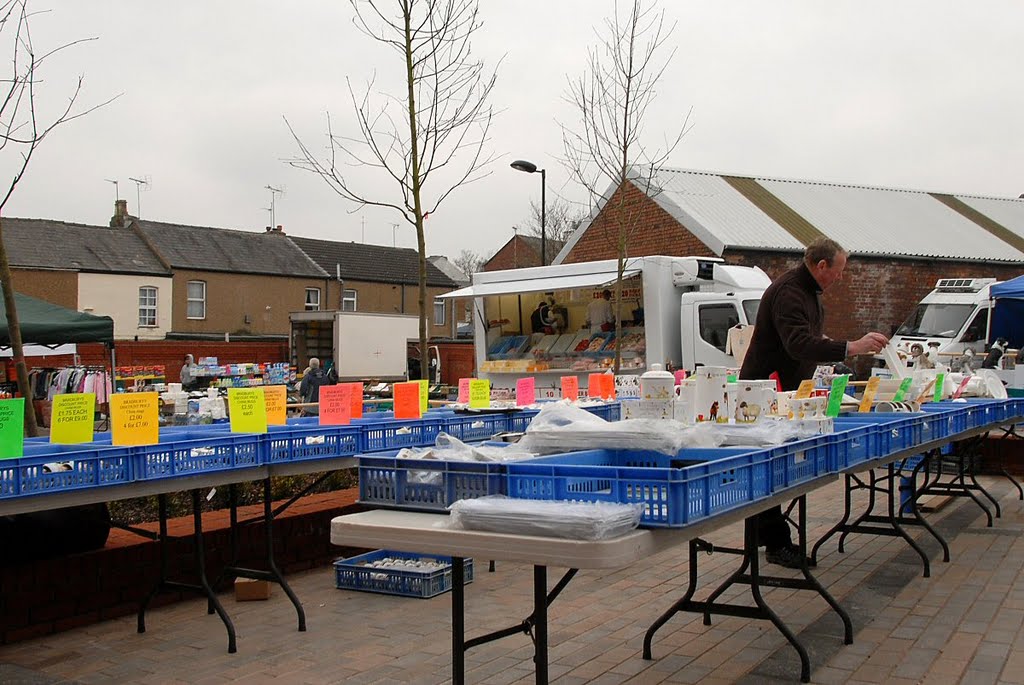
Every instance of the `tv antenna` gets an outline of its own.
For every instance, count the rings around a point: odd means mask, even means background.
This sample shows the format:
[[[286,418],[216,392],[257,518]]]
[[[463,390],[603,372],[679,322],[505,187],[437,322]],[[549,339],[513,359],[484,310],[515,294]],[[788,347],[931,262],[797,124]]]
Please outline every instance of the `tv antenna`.
[[[141,218],[141,208],[140,191],[144,188],[147,192],[151,186],[151,178],[148,174],[143,177],[139,178],[131,177],[128,179],[136,184],[137,196],[137,212],[136,216]]]
[[[106,181],[113,184],[115,188],[115,200],[119,202],[119,197],[118,180],[104,179]]]
[[[286,186],[281,186],[280,188],[276,188],[268,184],[264,187],[271,192],[271,200],[270,207],[267,208],[271,215],[271,228],[276,228],[276,197],[279,195],[283,197],[286,191]]]
[[[397,247],[396,240],[396,233],[400,225],[400,224],[396,223],[392,223],[393,231],[393,247]]]

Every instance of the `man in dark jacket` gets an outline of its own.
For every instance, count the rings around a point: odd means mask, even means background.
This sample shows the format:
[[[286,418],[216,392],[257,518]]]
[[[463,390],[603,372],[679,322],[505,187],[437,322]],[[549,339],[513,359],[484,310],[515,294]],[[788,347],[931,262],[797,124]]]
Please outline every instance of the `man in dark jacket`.
[[[321,367],[319,359],[314,357],[309,360],[309,369],[303,376],[299,389],[301,399],[303,403],[315,403],[319,402],[319,387],[326,385],[333,385],[334,383]],[[319,406],[304,407],[303,413],[307,415],[319,415]]]
[[[824,310],[820,300],[821,293],[841,278],[847,262],[847,254],[837,242],[827,238],[819,238],[806,247],[802,264],[784,274],[772,283],[762,296],[751,341],[738,376],[742,379],[765,379],[776,372],[783,391],[796,390],[802,380],[811,378],[818,363],[841,361],[849,356],[878,353],[889,341],[883,333],[871,332],[856,341],[835,341],[824,335]],[[788,525],[778,506],[757,515],[760,542],[765,545],[767,562],[799,569],[805,560],[801,559],[798,547],[792,544]]]

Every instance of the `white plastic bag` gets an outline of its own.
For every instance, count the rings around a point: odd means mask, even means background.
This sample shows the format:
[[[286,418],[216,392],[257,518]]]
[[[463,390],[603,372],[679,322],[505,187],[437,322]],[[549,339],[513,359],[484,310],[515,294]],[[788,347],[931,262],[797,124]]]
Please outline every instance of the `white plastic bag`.
[[[606,502],[581,502],[517,499],[499,495],[492,495],[479,498],[456,501],[448,508],[451,513],[449,525],[454,528],[514,534],[586,540],[598,540],[614,538],[628,533],[639,525],[643,509],[643,504],[625,504]]]

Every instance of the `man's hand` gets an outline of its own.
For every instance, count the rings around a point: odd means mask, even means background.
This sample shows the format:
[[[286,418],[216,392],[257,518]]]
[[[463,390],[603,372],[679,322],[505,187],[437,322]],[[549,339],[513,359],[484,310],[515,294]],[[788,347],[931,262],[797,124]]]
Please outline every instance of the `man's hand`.
[[[850,356],[868,354],[875,354],[881,351],[888,343],[888,339],[884,334],[877,332],[869,332],[858,340],[849,342],[847,351]]]

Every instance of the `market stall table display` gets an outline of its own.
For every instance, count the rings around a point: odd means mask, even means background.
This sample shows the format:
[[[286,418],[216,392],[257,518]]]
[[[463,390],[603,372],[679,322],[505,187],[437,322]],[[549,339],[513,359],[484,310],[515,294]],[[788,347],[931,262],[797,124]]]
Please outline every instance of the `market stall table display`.
[[[844,643],[852,641],[852,628],[846,613],[805,567],[800,569],[802,578],[780,578],[761,574],[757,552],[757,530],[751,516],[781,502],[795,499],[800,551],[806,556],[806,493],[848,471],[854,472],[889,464],[1020,419],[1024,409],[1020,403],[999,401],[979,410],[984,401],[959,404],[946,401],[934,407],[939,416],[929,427],[928,440],[924,440],[925,414],[896,416],[882,428],[843,430],[842,422],[837,428],[834,459],[828,473],[789,486],[790,469],[815,460],[800,452],[789,451],[788,460],[780,459],[772,469],[774,489],[769,494],[674,527],[666,527],[596,542],[460,530],[444,525],[444,516],[392,511],[376,511],[339,517],[332,522],[332,543],[410,549],[452,556],[453,680],[464,683],[464,654],[468,648],[523,631],[531,634],[535,642],[536,682],[547,683],[547,612],[550,604],[579,569],[614,567],[642,561],[644,557],[685,541],[689,543],[690,576],[687,592],[650,627],[644,641],[644,658],[651,658],[653,635],[679,610],[704,614],[706,624],[714,614],[769,620],[784,635],[800,656],[802,681],[809,681],[810,664],[806,649],[768,605],[761,594],[761,587],[816,590],[844,622]],[[466,641],[464,611],[465,591],[462,585],[462,559],[471,556],[525,562],[534,566],[534,612],[520,624]],[[699,552],[713,550],[741,555],[740,567],[704,601],[693,600],[697,585]],[[702,538],[712,531],[736,520],[745,520],[743,549],[718,548]],[[717,600],[733,584],[748,585],[755,607],[723,603]],[[550,565],[570,567],[568,573],[548,592],[546,568]],[[575,493],[583,501],[594,491],[584,485]],[[543,459],[516,467],[528,470]],[[649,491],[634,484],[629,492]],[[515,477],[510,466],[508,479]]]

